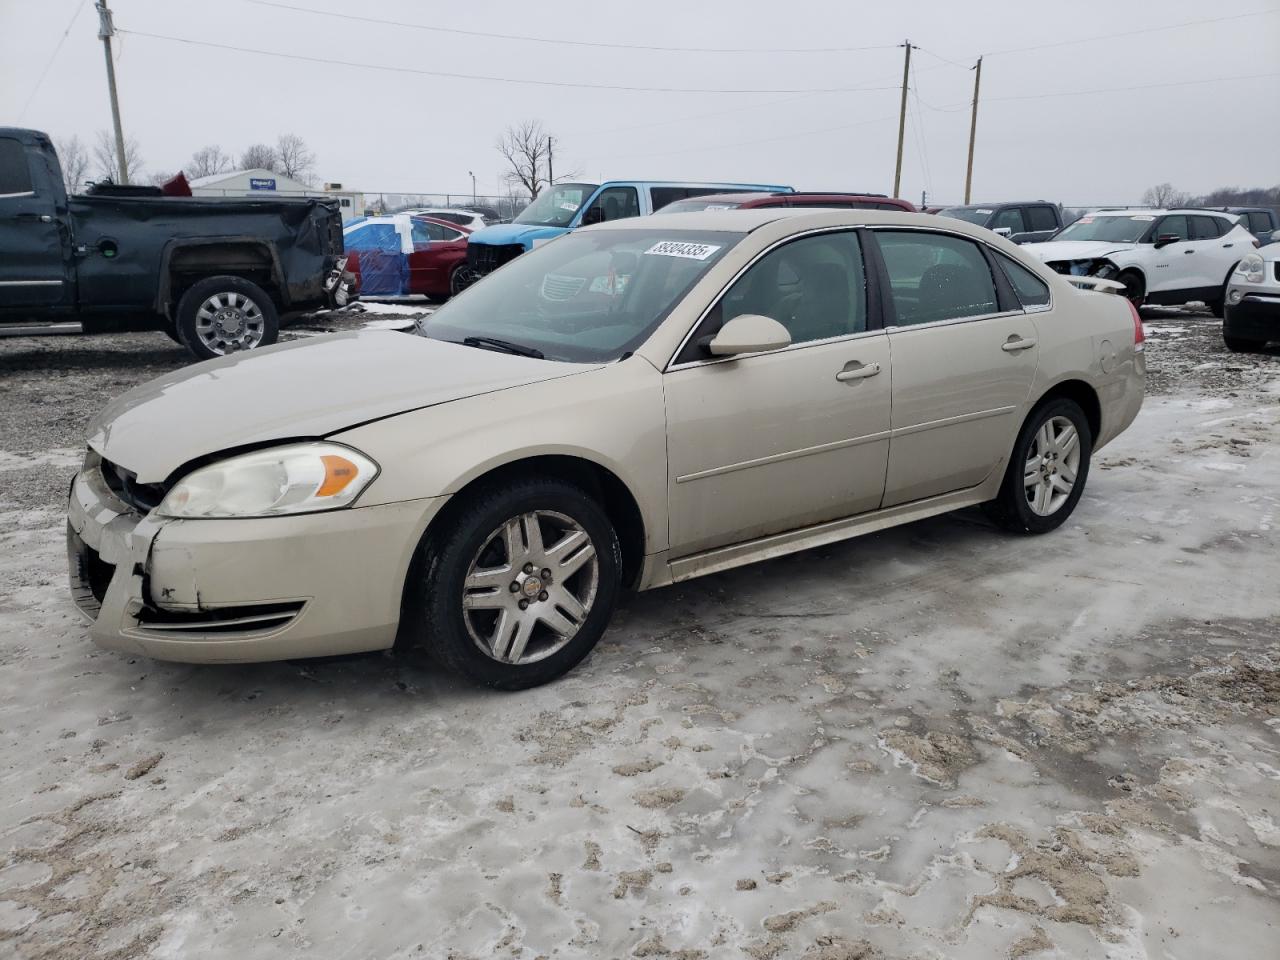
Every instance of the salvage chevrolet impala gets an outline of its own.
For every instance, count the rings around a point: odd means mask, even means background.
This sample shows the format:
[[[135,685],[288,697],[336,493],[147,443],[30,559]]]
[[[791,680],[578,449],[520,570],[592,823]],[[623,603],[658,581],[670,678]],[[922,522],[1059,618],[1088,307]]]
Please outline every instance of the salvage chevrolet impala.
[[[1143,400],[1142,326],[1128,300],[1069,282],[1006,240],[961,221],[898,212],[765,209],[681,214],[604,224],[573,232],[513,261],[433,314],[413,336],[385,331],[337,334],[192,366],[124,394],[91,423],[86,460],[71,489],[68,533],[72,589],[96,643],[130,653],[195,662],[267,660],[354,652],[422,642],[447,666],[482,684],[521,689],[559,677],[586,656],[605,631],[620,590],[652,588],[980,503],[1012,531],[1042,534],[1060,525],[1079,504],[1092,454],[1131,424]]]

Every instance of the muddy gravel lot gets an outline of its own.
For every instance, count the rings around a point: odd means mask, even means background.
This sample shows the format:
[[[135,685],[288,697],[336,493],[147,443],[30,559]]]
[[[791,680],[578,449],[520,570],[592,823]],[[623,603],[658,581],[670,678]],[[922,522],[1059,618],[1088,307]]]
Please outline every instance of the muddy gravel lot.
[[[0,342],[0,854],[0,956],[108,960],[131,958],[796,958],[1259,958],[1275,955],[1280,926],[1280,352],[1246,357],[1224,352],[1217,321],[1192,309],[1148,314],[1149,400],[1134,427],[1099,455],[1077,514],[1049,537],[1008,537],[972,510],[635,597],[594,654],[565,681],[506,696],[458,685],[419,657],[383,655],[254,666],[192,667],[129,658],[92,647],[66,595],[62,500],[81,452],[84,421],[109,397],[187,360],[162,334]],[[319,316],[290,335],[402,320],[404,315]]]

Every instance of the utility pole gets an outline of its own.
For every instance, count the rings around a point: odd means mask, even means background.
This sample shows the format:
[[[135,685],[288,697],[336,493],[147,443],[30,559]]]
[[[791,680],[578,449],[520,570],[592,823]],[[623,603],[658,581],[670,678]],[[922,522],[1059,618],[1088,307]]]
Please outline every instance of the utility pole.
[[[548,172],[548,187],[554,185],[553,164],[553,139],[549,134],[547,140],[548,162],[547,160]]]
[[[469,170],[469,174],[472,180],[473,188],[473,205],[477,202],[476,187],[476,178],[474,172],[470,171]]]
[[[111,39],[115,32],[111,13],[106,0],[98,0],[96,6],[100,21],[98,34],[104,45],[106,68],[115,138],[120,180],[121,184],[129,184],[130,180],[119,106],[114,68]]]
[[[893,197],[898,197],[900,188],[908,94],[909,72],[912,46],[908,40],[904,42],[905,50],[905,55],[897,149],[897,155],[893,193]]]
[[[965,191],[964,198],[964,203],[969,205],[971,197],[971,189],[976,130],[982,61],[982,57],[979,57],[975,65],[975,79],[972,109]]]

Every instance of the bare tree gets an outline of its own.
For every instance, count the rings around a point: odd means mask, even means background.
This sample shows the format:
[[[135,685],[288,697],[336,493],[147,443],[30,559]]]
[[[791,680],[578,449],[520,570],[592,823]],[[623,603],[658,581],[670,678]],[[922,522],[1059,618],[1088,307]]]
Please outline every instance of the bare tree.
[[[1158,208],[1174,208],[1184,206],[1191,202],[1191,196],[1184,192],[1177,190],[1171,183],[1165,182],[1154,186],[1145,191],[1142,198],[1142,202],[1147,205]]]
[[[542,187],[548,182],[549,139],[539,121],[525,121],[508,126],[494,145],[510,169],[504,175],[504,179],[515,189],[528,194],[532,199],[536,199]]]
[[[276,151],[278,165],[275,169],[280,173],[304,183],[310,183],[316,159],[301,137],[295,134],[281,134],[277,140]]]
[[[240,169],[244,170],[255,169],[277,170],[278,160],[275,148],[268,145],[259,143],[251,145],[243,152],[240,158]]]
[[[69,138],[59,138],[54,141],[61,165],[66,192],[72,194],[80,192],[86,180],[90,164],[89,152],[83,141],[76,134]]]
[[[92,150],[91,163],[93,174],[97,179],[118,182],[120,170],[114,137],[109,131],[100,130],[97,135],[95,144]],[[144,180],[142,172],[143,164],[138,143],[130,137],[125,139],[125,157],[131,178],[137,181]]]
[[[232,157],[216,145],[208,145],[196,151],[185,166],[184,171],[189,179],[193,179],[228,172],[232,167]]]

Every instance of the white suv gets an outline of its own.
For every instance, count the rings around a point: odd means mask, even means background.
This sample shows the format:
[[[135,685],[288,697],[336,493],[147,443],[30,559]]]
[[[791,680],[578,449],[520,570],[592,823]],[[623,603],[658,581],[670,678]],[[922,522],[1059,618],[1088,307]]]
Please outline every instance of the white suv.
[[[1205,302],[1216,316],[1222,316],[1226,286],[1237,263],[1257,246],[1255,239],[1234,214],[1195,209],[1099,211],[1085,215],[1059,232],[1048,242],[1024,245],[1024,249],[1061,274],[1098,277],[1123,283],[1126,296],[1135,304],[1171,305],[1196,301]]]

